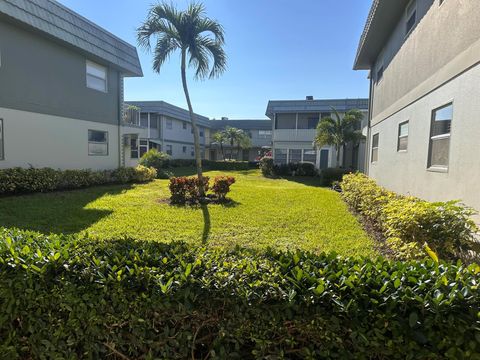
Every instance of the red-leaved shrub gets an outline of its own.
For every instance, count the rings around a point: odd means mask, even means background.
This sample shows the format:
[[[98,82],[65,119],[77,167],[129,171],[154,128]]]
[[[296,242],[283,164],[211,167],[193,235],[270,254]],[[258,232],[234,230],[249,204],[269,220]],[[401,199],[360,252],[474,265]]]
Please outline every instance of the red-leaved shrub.
[[[212,189],[212,190],[217,196],[220,201],[224,201],[228,192],[230,191],[230,186],[236,182],[235,178],[230,176],[218,176],[214,178],[214,183]]]

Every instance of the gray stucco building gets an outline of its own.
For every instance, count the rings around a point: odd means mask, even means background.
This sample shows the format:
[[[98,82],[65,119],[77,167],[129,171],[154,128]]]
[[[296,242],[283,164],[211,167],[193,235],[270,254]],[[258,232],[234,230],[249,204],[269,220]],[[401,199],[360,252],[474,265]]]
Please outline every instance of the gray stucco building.
[[[123,77],[143,75],[135,47],[128,44],[57,2],[49,0],[0,0],[0,168],[23,166],[66,168],[115,168],[121,164],[120,151],[120,126],[123,108]]]
[[[347,111],[355,109],[363,112],[364,116],[361,126],[356,130],[360,131],[367,126],[368,99],[315,99],[308,97],[304,100],[281,100],[269,101],[265,115],[272,119],[273,141],[273,155],[275,163],[282,164],[304,162],[310,162],[320,169],[339,166],[336,162],[336,152],[334,146],[325,146],[319,149],[314,145],[317,126],[321,118],[332,116],[332,108],[336,109],[342,117]],[[355,144],[347,144],[346,151],[340,154],[343,167],[356,169],[354,170],[364,171],[365,141]]]
[[[480,16],[480,3],[476,0],[455,1],[447,0],[374,0],[359,46],[354,66],[355,70],[369,70],[371,82],[371,108],[368,133],[369,154],[367,160],[368,174],[384,186],[400,193],[413,195],[433,201],[459,199],[480,211],[480,193],[477,188],[480,177],[479,147],[480,123],[478,116],[480,109]]]

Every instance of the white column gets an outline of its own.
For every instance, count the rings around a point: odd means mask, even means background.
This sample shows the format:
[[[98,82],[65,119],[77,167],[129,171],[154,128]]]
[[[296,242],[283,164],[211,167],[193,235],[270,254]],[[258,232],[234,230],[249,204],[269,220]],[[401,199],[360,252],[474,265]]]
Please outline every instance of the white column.
[[[151,129],[151,125],[150,120],[151,122],[150,113],[149,111],[147,114],[147,116],[148,122],[147,120],[148,127],[148,131],[147,132],[149,140],[151,137],[151,133],[150,135]]]

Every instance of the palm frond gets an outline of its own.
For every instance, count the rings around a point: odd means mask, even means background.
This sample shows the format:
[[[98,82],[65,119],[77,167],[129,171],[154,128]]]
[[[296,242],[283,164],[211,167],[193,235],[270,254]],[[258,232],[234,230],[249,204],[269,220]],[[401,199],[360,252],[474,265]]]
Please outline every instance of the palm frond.
[[[168,36],[164,35],[158,38],[156,46],[154,51],[153,68],[154,72],[160,73],[162,65],[166,62],[173,52],[178,49],[178,45],[176,41]]]

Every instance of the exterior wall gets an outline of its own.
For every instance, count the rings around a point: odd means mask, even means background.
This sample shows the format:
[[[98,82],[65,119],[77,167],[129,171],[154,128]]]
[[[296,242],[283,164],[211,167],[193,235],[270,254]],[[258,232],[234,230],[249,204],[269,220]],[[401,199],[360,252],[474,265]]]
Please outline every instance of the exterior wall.
[[[417,0],[417,24],[409,35],[405,37],[405,16],[401,19],[372,69],[374,76],[379,68],[383,63],[384,69],[383,79],[378,83],[374,83],[373,91],[372,124],[377,124],[418,99],[439,87],[452,78],[480,62],[480,12],[478,0],[463,0],[455,1],[445,0],[440,7],[438,0]]]
[[[86,57],[55,42],[33,33],[0,20],[0,51],[1,55],[0,78],[0,107],[89,121],[107,124],[118,124],[120,116],[120,77],[118,71],[108,68],[108,93],[100,92],[86,87]]]
[[[102,123],[16,110],[0,107],[0,118],[3,119],[5,160],[0,160],[0,168],[21,167],[49,167],[63,169],[112,169],[118,167],[120,160],[119,155],[118,126]],[[108,131],[108,156],[88,156],[88,129],[93,130]]]
[[[480,168],[478,154],[480,123],[478,119],[480,112],[480,64],[435,91],[424,97],[372,127],[370,137],[379,132],[379,159],[377,163],[371,163],[369,167],[369,175],[376,179],[380,184],[396,192],[413,195],[432,201],[444,201],[454,199],[459,199],[480,211],[480,192],[478,192],[478,181],[480,177]],[[448,172],[442,173],[427,170],[431,116],[432,110],[453,101],[453,116],[451,131]],[[409,135],[407,152],[397,153],[398,124],[409,119]]]

